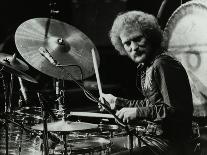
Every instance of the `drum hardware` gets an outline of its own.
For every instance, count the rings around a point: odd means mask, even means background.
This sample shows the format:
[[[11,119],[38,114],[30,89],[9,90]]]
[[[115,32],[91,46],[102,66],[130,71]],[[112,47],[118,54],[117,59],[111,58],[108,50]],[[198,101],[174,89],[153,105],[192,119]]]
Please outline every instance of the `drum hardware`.
[[[28,67],[24,62],[19,59],[16,58],[16,54],[15,54],[12,56],[2,53],[0,55],[0,65],[2,65],[3,66],[1,70],[1,75],[3,86],[5,100],[5,104],[4,111],[5,114],[3,119],[5,120],[4,125],[5,129],[6,143],[6,155],[8,155],[9,154],[8,149],[8,136],[9,118],[8,118],[11,113],[11,102],[13,87],[13,76],[15,75],[31,82],[38,83],[33,78],[23,72],[22,73],[22,69],[24,71],[28,69]],[[10,80],[8,83],[8,81],[6,82],[5,76],[3,72],[4,71],[10,74]]]
[[[36,130],[43,131],[43,146],[41,147],[44,151],[45,154],[49,154],[48,137],[48,132],[50,131],[55,132],[59,132],[63,135],[64,149],[64,154],[66,155],[68,151],[67,149],[66,134],[68,134],[68,132],[75,131],[94,129],[97,128],[97,125],[88,123],[74,122],[65,121],[64,117],[63,116],[61,121],[51,122],[53,123],[47,123],[47,114],[46,114],[48,110],[45,107],[42,98],[42,97],[38,92],[38,96],[42,109],[43,124],[39,124],[35,126],[31,127],[31,128]],[[50,136],[51,138],[51,135]]]
[[[47,124],[47,120],[46,107],[45,107],[42,99],[39,93],[37,93],[40,105],[41,105],[41,111],[43,119],[43,141],[44,155],[49,155],[48,138],[48,133]]]
[[[64,84],[64,80],[57,79],[55,83],[56,87],[55,85],[55,90],[57,99],[56,100],[58,104],[58,106],[56,107],[58,114],[59,115],[64,116],[62,117],[66,118],[65,111],[65,110],[63,106],[65,102],[65,95]]]

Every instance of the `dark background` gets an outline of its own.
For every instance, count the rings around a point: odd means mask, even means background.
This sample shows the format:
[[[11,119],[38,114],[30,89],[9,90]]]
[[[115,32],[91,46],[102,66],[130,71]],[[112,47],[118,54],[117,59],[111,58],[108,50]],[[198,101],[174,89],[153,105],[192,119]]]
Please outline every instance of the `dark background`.
[[[14,41],[14,34],[19,25],[29,19],[40,17],[50,17],[50,12],[51,8],[59,11],[59,13],[52,16],[54,18],[74,26],[88,36],[92,41],[98,50],[100,58],[99,72],[104,93],[112,93],[118,96],[123,96],[129,98],[137,97],[137,91],[135,87],[135,65],[130,62],[126,57],[119,56],[111,45],[108,37],[108,33],[115,17],[119,12],[123,12],[129,10],[141,10],[155,15],[156,17],[161,7],[163,0],[62,0],[60,1],[56,0],[51,1],[47,0],[24,0],[19,1],[9,0],[1,1],[0,8],[1,23],[0,26],[0,52],[9,54],[18,53]],[[50,105],[56,104],[55,98],[56,100],[54,78],[46,75],[36,70],[31,65],[30,68],[26,73],[34,78],[39,82],[35,84],[25,81],[24,82],[25,87],[29,100],[26,106],[39,105],[36,93],[39,91],[43,92]],[[87,110],[96,110],[97,106],[85,96],[83,92],[71,81],[65,81],[65,103],[70,110],[80,109],[84,111]],[[177,0],[168,0],[165,7],[163,9],[159,21],[162,28],[164,28],[167,21],[175,9],[180,5],[181,1]],[[12,97],[12,107],[19,107],[18,102],[21,92],[19,92],[19,84],[17,80],[14,80],[15,86],[15,90]],[[1,106],[4,107],[4,100],[2,80],[0,85],[1,89]],[[98,98],[98,90],[90,86],[86,87]],[[85,81],[96,81],[95,75],[83,80]],[[53,6],[49,5],[51,3],[57,3]],[[21,54],[17,57],[21,59]]]

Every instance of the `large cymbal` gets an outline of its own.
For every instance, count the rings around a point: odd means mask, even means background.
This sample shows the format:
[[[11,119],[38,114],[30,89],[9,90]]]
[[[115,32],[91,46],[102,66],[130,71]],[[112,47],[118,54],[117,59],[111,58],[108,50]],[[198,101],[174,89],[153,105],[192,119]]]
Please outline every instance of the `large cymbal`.
[[[35,79],[23,72],[24,71],[28,70],[29,69],[28,65],[21,60],[15,57],[17,56],[14,55],[12,56],[4,53],[0,53],[0,65],[4,65],[2,66],[6,67],[5,70],[6,71],[15,75],[18,77],[22,78],[23,79],[34,83],[38,83]]]
[[[15,36],[15,43],[19,52],[26,61],[32,66],[41,72],[58,79],[71,80],[67,73],[56,66],[50,63],[45,57],[40,54],[40,48],[47,50],[54,59],[61,65],[70,65],[72,66],[63,67],[77,80],[81,79],[81,73],[80,68],[82,69],[83,75],[83,79],[89,77],[94,73],[92,56],[91,53],[91,49],[95,49],[98,64],[99,66],[99,56],[96,48],[90,39],[83,33],[74,27],[66,23],[59,21],[55,19],[41,18],[35,18],[26,21],[19,26],[16,31]],[[72,65],[78,65],[78,67]]]
[[[47,123],[47,124],[48,131],[55,132],[66,132],[79,131],[93,129],[97,129],[98,127],[98,125],[89,123],[81,122],[75,122],[60,120],[60,121],[49,123]],[[43,124],[38,124],[34,126],[32,126],[32,129],[42,131],[44,130]]]

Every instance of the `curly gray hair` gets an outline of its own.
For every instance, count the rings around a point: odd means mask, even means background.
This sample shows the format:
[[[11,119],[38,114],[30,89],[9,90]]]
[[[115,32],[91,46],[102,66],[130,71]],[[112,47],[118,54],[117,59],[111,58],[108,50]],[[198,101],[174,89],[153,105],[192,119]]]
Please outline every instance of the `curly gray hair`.
[[[111,29],[109,33],[109,36],[112,44],[115,48],[121,55],[125,55],[126,53],[120,38],[120,33],[121,33],[123,29],[133,28],[141,28],[141,30],[143,34],[147,39],[154,49],[157,49],[161,47],[162,45],[163,36],[162,31],[158,23],[156,18],[152,15],[141,11],[129,11],[118,15],[114,21]]]

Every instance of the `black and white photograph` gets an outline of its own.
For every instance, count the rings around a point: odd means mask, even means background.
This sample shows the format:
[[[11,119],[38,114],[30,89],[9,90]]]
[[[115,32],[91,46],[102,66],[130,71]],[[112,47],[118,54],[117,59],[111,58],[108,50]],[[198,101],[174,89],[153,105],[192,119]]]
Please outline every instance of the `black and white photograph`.
[[[0,17],[1,21],[0,28],[0,155],[207,155],[207,22],[207,0],[18,0],[2,0],[0,4]]]

